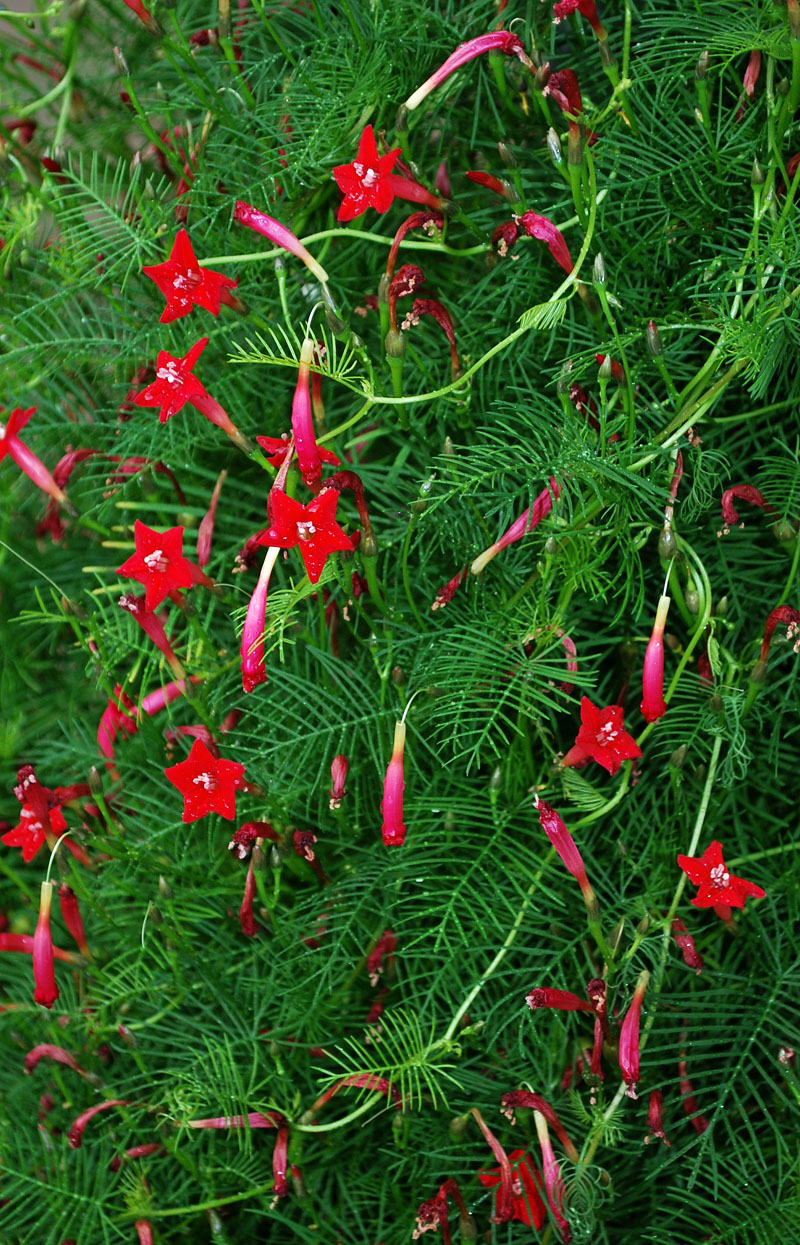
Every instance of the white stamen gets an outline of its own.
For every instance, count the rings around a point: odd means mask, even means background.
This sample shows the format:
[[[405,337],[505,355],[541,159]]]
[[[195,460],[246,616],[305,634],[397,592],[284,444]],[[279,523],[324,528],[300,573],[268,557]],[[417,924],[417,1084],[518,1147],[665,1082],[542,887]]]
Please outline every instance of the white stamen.
[[[214,792],[217,788],[217,781],[215,775],[207,772],[203,772],[192,779],[193,784],[202,786],[207,792]]]
[[[721,887],[727,886],[730,876],[729,872],[725,868],[724,864],[720,864],[711,868],[710,875],[710,879],[714,886]]]
[[[149,570],[155,572],[165,572],[168,566],[168,562],[161,549],[157,549],[143,557],[143,561]]]
[[[170,361],[169,363],[157,369],[156,374],[157,379],[165,381],[174,386],[178,386],[182,384],[182,377],[175,361]]]

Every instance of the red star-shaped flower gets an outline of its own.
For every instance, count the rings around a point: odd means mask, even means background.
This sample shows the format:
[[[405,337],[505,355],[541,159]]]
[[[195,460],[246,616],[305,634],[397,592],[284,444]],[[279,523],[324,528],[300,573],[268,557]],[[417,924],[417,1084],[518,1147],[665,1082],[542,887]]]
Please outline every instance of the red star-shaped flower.
[[[541,1175],[536,1169],[529,1165],[529,1159],[524,1150],[514,1150],[509,1155],[510,1161],[515,1164],[519,1161],[515,1174],[513,1205],[514,1209],[512,1218],[540,1230],[547,1218],[547,1211],[540,1191],[543,1186]],[[489,1172],[478,1172],[478,1179],[485,1188],[495,1188],[501,1184],[501,1169],[497,1168]]]
[[[339,188],[345,195],[337,216],[338,221],[348,221],[358,216],[372,206],[380,213],[386,212],[393,202],[395,192],[389,179],[401,149],[397,148],[382,157],[378,156],[376,143],[372,126],[367,124],[362,133],[356,158],[351,164],[334,167],[333,176]]]
[[[34,809],[29,804],[23,803],[20,813],[20,821],[15,827],[2,836],[1,842],[10,846],[21,847],[23,860],[27,863],[33,859],[46,841],[46,830]],[[66,831],[68,827],[60,808],[56,806],[49,810],[50,824],[49,828],[56,837]]]
[[[306,507],[280,490],[272,491],[270,502],[271,525],[259,543],[288,549],[298,545],[311,583],[318,582],[328,556],[334,551],[352,551],[352,543],[335,520],[339,492],[332,489],[322,493]]]
[[[187,760],[165,769],[165,776],[180,791],[184,798],[183,823],[192,822],[212,812],[218,813],[224,818],[232,821],[235,817],[235,792],[241,785],[245,768],[242,764],[215,757],[200,739],[194,742]]]
[[[195,305],[202,307],[215,316],[219,315],[221,301],[226,290],[236,288],[237,282],[213,270],[199,267],[186,229],[180,229],[176,235],[170,256],[164,263],[154,266],[144,266],[141,271],[153,280],[167,301],[166,307],[160,318],[160,322],[167,323],[189,314]]]
[[[145,608],[150,611],[155,610],[169,594],[181,588],[190,588],[195,581],[191,564],[183,555],[183,526],[177,527],[161,532],[151,529],[137,519],[134,525],[135,553],[117,570],[117,574],[136,580],[146,588]]]
[[[209,397],[204,387],[193,374],[193,370],[209,339],[206,337],[195,343],[185,356],[178,359],[163,351],[159,352],[157,359],[156,380],[135,397],[135,404],[142,406],[160,406],[159,420],[163,423],[195,399]]]
[[[616,704],[602,709],[594,706],[587,697],[582,697],[580,715],[582,724],[577,736],[576,743],[588,756],[606,769],[613,777],[625,760],[639,758],[643,754],[633,739],[623,728],[623,709]]]
[[[678,854],[677,863],[693,884],[699,886],[698,895],[690,902],[699,909],[724,905],[731,907],[744,908],[746,897],[763,898],[766,893],[760,886],[730,874],[724,862],[721,844],[714,840],[700,858],[693,858]]]

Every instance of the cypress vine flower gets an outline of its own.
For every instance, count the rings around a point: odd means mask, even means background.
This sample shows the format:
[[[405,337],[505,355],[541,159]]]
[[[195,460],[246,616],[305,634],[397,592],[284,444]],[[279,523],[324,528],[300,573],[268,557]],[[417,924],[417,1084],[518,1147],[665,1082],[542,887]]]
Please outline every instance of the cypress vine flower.
[[[387,260],[384,283],[388,286],[394,275],[397,257],[401,243],[411,229],[419,228],[430,234],[434,234],[437,230],[441,233],[444,223],[444,217],[439,213],[428,210],[413,213],[399,227],[395,234]]]
[[[143,266],[142,272],[152,280],[167,300],[165,309],[160,318],[160,323],[168,323],[189,314],[194,306],[198,306],[210,312],[215,317],[219,315],[221,301],[233,306],[237,301],[227,291],[236,288],[237,282],[217,272],[199,265],[186,230],[181,228],[176,235],[169,258],[161,265]]]
[[[513,1150],[508,1156],[513,1168],[512,1194],[513,1202],[513,1218],[539,1230],[543,1227],[547,1217],[546,1207],[542,1197],[543,1185],[543,1176],[535,1167],[527,1152],[523,1150]],[[488,1172],[477,1172],[478,1179],[483,1186],[490,1189],[495,1188],[501,1183],[502,1175],[501,1167]]]
[[[145,587],[145,610],[154,611],[168,596],[177,600],[179,588],[189,588],[195,583],[211,588],[214,582],[194,564],[183,556],[183,537],[184,527],[180,526],[160,532],[150,528],[137,519],[134,524],[134,536],[136,551],[117,571],[117,575],[126,576],[139,582]]]
[[[159,22],[144,6],[141,0],[122,0],[132,12],[134,12],[150,33],[155,36],[161,36],[164,32]]]
[[[202,568],[208,564],[211,554],[211,548],[218,502],[222,487],[227,477],[227,471],[223,469],[220,473],[213,489],[208,509],[199,524],[196,544],[198,565]]]
[[[512,249],[519,237],[520,231],[518,226],[514,219],[500,225],[494,229],[492,236],[492,246],[502,258]]]
[[[86,940],[78,899],[71,887],[66,884],[61,884],[58,888],[59,903],[62,919],[66,927],[82,953],[87,958],[91,958],[91,953]]]
[[[280,489],[274,488],[270,494],[270,526],[257,543],[286,549],[298,546],[310,581],[318,583],[329,554],[339,551],[349,551],[353,548],[350,541],[335,519],[339,493],[334,489],[323,491],[306,506],[290,497]]]
[[[534,804],[542,827],[567,870],[578,882],[590,917],[596,919],[599,909],[597,899],[587,877],[585,867],[579,851],[567,827],[557,812],[547,803],[535,795]]]
[[[188,403],[226,433],[237,446],[249,455],[254,448],[246,437],[241,433],[221,406],[206,390],[192,372],[209,339],[205,337],[193,345],[184,357],[176,358],[164,351],[158,353],[155,380],[135,397],[135,403],[140,406],[151,406],[160,407],[159,420],[164,423]]]
[[[118,605],[130,613],[145,633],[159,649],[164,656],[177,681],[184,681],[184,676],[183,668],[168,639],[163,625],[155,613],[147,610],[144,603],[144,599],[132,594],[124,594],[119,598]]]
[[[514,218],[517,225],[522,227],[527,236],[546,242],[553,258],[567,274],[572,272],[573,264],[568,247],[561,233],[555,225],[546,217],[528,211]]]
[[[382,836],[384,844],[390,847],[403,845],[407,831],[403,821],[404,763],[404,752],[406,733],[405,721],[395,723],[395,729],[392,754],[385,776],[381,810],[383,815]]]
[[[268,589],[272,571],[279,555],[280,550],[277,546],[267,550],[257,584],[249,602],[242,634],[241,649],[241,661],[243,690],[247,693],[251,692],[259,685],[267,681],[265,658],[264,636],[266,625],[266,612]]]
[[[292,254],[303,262],[312,274],[323,284],[328,282],[328,274],[289,229],[275,219],[243,201],[237,201],[234,210],[234,220],[252,229],[268,239],[272,243]]]
[[[639,1076],[639,1048],[640,1020],[642,1003],[649,981],[650,973],[644,969],[640,974],[634,992],[633,999],[621,1025],[619,1041],[619,1064],[626,1087],[625,1093],[634,1100],[637,1096],[635,1091]]]
[[[452,600],[469,573],[469,564],[459,572],[442,588],[438,592],[434,601],[431,606],[431,610],[435,611],[442,608]]]
[[[34,941],[33,936],[3,932],[0,935],[0,953],[15,953],[32,955]],[[53,950],[54,960],[75,965],[80,965],[81,961],[77,953],[64,950],[54,945]]]
[[[441,1228],[443,1245],[453,1245],[449,1222],[449,1213],[446,1196],[440,1190],[435,1197],[421,1204],[417,1211],[416,1218],[416,1225],[412,1233],[412,1240],[417,1240],[420,1236],[429,1231],[436,1231]]]
[[[663,633],[671,597],[662,594],[659,600],[651,637],[648,643],[644,659],[643,678],[643,696],[640,707],[643,716],[648,723],[656,721],[666,713],[667,706],[663,698],[664,656]]]
[[[470,1113],[476,1121],[485,1139],[500,1165],[500,1186],[497,1194],[492,1222],[497,1223],[506,1222],[514,1218],[515,1181],[509,1158],[505,1151],[487,1125],[478,1109],[472,1108]]]
[[[687,926],[678,917],[672,920],[671,929],[677,945],[681,951],[686,965],[696,970],[697,975],[701,972],[704,962],[702,957],[695,947],[693,938],[688,932]]]
[[[669,1149],[670,1143],[664,1131],[662,1117],[663,1095],[660,1090],[654,1090],[650,1093],[648,1112],[648,1126],[651,1133],[644,1139],[646,1144],[655,1139],[661,1139]]]
[[[691,902],[696,908],[706,908],[722,905],[744,909],[746,897],[763,898],[767,893],[756,884],[731,874],[724,862],[721,844],[714,839],[701,857],[693,858],[678,854],[677,863],[692,883],[699,887],[698,894]]]
[[[498,30],[473,39],[460,45],[430,77],[406,100],[404,107],[409,111],[413,110],[439,85],[453,72],[481,54],[493,52],[501,52],[507,55],[514,55],[529,69],[533,68],[532,63],[528,57],[520,40],[516,35],[504,30]]]
[[[536,987],[526,997],[526,1002],[532,1011],[544,1008],[569,1011],[581,1011],[593,1014],[595,1009],[591,1003],[570,992],[546,987]]]
[[[601,23],[596,10],[595,0],[557,0],[553,7],[553,17],[556,24],[576,12],[588,19],[599,42],[607,40],[607,32]]]
[[[47,840],[51,847],[55,845],[56,838],[68,829],[62,811],[58,793],[63,789],[52,790],[39,783],[32,766],[23,766],[18,772],[19,785],[14,789],[21,806],[19,823],[3,835],[1,841],[6,845],[21,848],[24,862],[29,864]]]
[[[366,966],[370,983],[374,989],[377,985],[385,967],[387,971],[391,970],[394,960],[394,954],[397,944],[397,938],[392,930],[386,928],[380,936],[367,958]]]
[[[773,634],[778,625],[783,623],[787,625],[787,639],[794,640],[794,651],[797,652],[800,646],[800,642],[797,638],[800,627],[800,611],[788,606],[783,605],[776,608],[769,614],[765,627],[759,658],[751,671],[750,678],[755,684],[763,681],[766,670]]]
[[[623,708],[616,704],[603,709],[594,706],[585,695],[581,701],[580,715],[582,724],[577,736],[575,746],[566,754],[561,763],[563,768],[579,763],[586,758],[592,759],[602,766],[613,776],[617,773],[624,761],[641,757],[641,750],[623,726]]]
[[[99,1113],[113,1107],[131,1105],[129,1100],[119,1100],[113,1099],[104,1101],[86,1110],[76,1118],[68,1130],[67,1137],[70,1148],[77,1149],[81,1147],[83,1138],[83,1132],[87,1124]]]
[[[518,194],[514,187],[504,179],[499,179],[495,176],[483,171],[467,171],[466,176],[475,184],[492,191],[500,197],[513,204],[518,202]]]
[[[488,564],[500,551],[521,538],[536,527],[551,511],[554,499],[559,499],[560,490],[556,482],[555,477],[551,477],[549,485],[535,500],[532,506],[527,508],[500,538],[473,561],[470,568],[473,575],[479,575]]]
[[[383,1094],[399,1111],[403,1105],[401,1095],[388,1079],[371,1074],[356,1074],[339,1079],[318,1097],[303,1117],[303,1122],[309,1122],[318,1111],[324,1105],[343,1088],[350,1087],[362,1088]]]
[[[233,1129],[279,1128],[285,1121],[283,1116],[277,1112],[266,1114],[259,1112],[250,1112],[245,1115],[223,1116],[184,1121],[185,1126],[196,1129],[212,1129],[216,1130]],[[175,1127],[180,1126],[176,1120]]]
[[[323,461],[316,441],[309,384],[310,366],[315,354],[315,341],[307,337],[302,343],[297,382],[292,405],[292,432],[298,466],[306,486],[314,492],[318,491]]]
[[[577,1149],[566,1132],[556,1112],[549,1102],[540,1095],[524,1090],[505,1093],[501,1099],[501,1110],[513,1124],[515,1120],[515,1109],[531,1109],[539,1111],[544,1115],[549,1127],[553,1128],[571,1161],[579,1163],[579,1155]]]
[[[547,1118],[540,1110],[534,1109],[534,1120],[541,1148],[545,1190],[549,1207],[558,1226],[562,1242],[567,1243],[572,1239],[570,1227],[564,1216],[564,1184],[559,1164],[555,1157],[549,1135]]]
[[[19,438],[19,433],[29,422],[37,408],[33,407],[25,410],[21,408],[14,408],[5,422],[0,421],[0,461],[7,456],[41,489],[45,492],[57,503],[65,507],[71,514],[76,513],[65,493],[57,484],[50,472],[36,455]]]
[[[433,299],[416,299],[411,310],[406,316],[401,328],[406,331],[411,325],[417,325],[422,315],[429,315],[441,326],[449,342],[451,351],[451,379],[456,380],[461,375],[461,370],[452,319],[447,311],[441,303]]]
[[[332,783],[329,794],[330,798],[329,805],[331,811],[341,807],[342,801],[347,793],[345,786],[349,765],[348,757],[343,754],[337,754],[331,764],[331,777]]]
[[[165,1153],[165,1147],[159,1143],[143,1143],[126,1149],[123,1154],[115,1156],[110,1160],[109,1169],[113,1172],[118,1171],[123,1162],[131,1159],[147,1157],[153,1156],[160,1153]]]
[[[55,466],[53,476],[56,485],[63,492],[75,468],[89,458],[102,453],[101,451],[88,448],[67,451]],[[37,536],[48,534],[54,543],[61,541],[65,535],[66,527],[61,517],[59,504],[52,496],[47,505],[43,519],[37,523],[36,532]]]
[[[190,823],[214,811],[227,820],[234,820],[236,790],[242,787],[245,768],[242,764],[220,758],[215,758],[201,740],[195,740],[187,759],[164,770],[165,776],[180,792],[184,798],[183,823]]]
[[[734,498],[740,498],[760,508],[773,515],[777,513],[774,507],[766,501],[760,491],[753,486],[746,484],[741,484],[730,487],[723,493],[721,501],[722,515],[724,526],[722,530],[718,535],[728,535],[732,526],[736,525],[739,521],[739,513],[734,504]]]
[[[442,200],[415,181],[391,172],[402,149],[396,148],[379,158],[372,125],[367,125],[362,132],[356,158],[352,163],[335,167],[332,172],[338,186],[345,196],[337,215],[337,220],[345,222],[355,218],[371,207],[381,214],[387,211],[396,197],[409,201],[421,203],[437,211],[442,209]]]
[[[34,982],[34,1001],[51,1010],[60,993],[54,975],[54,954],[50,923],[50,914],[53,885],[49,880],[41,882],[39,916],[33,938],[32,959]]]
[[[99,1078],[81,1067],[73,1055],[62,1047],[47,1043],[43,1043],[34,1047],[25,1055],[24,1068],[26,1074],[30,1075],[42,1059],[48,1059],[68,1067],[75,1071],[95,1085],[100,1085]]]

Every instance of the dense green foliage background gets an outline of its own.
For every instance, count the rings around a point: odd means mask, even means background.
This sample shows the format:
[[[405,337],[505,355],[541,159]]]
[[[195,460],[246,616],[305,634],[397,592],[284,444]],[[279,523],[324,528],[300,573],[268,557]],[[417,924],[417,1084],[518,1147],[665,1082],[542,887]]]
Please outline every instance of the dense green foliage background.
[[[445,159],[454,198],[473,225],[452,218],[443,244],[414,233],[400,250],[453,316],[465,379],[451,386],[445,337],[430,319],[408,332],[404,404],[393,404],[376,312],[368,308],[406,204],[338,228],[333,166],[351,161],[367,121],[392,144],[396,108],[458,44],[497,25],[496,5],[322,0],[273,7],[257,0],[232,13],[240,55],[188,39],[218,21],[214,5],[188,0],[156,9],[166,34],[154,39],[120,0],[94,0],[0,20],[3,117],[38,121],[29,143],[1,130],[2,403],[38,409],[23,437],[51,468],[69,445],[164,461],[184,492],[149,470],[109,485],[110,464],[99,456],[78,467],[68,489],[81,514],[58,544],[35,534],[46,499],[8,458],[1,464],[0,609],[3,632],[0,816],[16,825],[15,771],[28,762],[51,788],[101,772],[110,820],[66,819],[93,861],[86,869],[60,852],[56,863],[79,897],[94,959],[82,971],[56,966],[61,997],[51,1013],[33,1004],[29,956],[2,955],[3,1241],[87,1245],[135,1239],[134,1220],[150,1219],[156,1241],[405,1243],[419,1204],[456,1177],[487,1241],[519,1242],[533,1234],[524,1223],[490,1224],[491,1200],[476,1174],[496,1165],[475,1125],[453,1136],[449,1121],[477,1106],[504,1146],[539,1151],[529,1118],[511,1128],[498,1109],[501,1094],[526,1084],[552,1101],[588,1164],[564,1167],[575,1241],[747,1244],[798,1239],[798,1080],[777,1052],[798,1045],[797,660],[776,632],[765,683],[754,703],[747,684],[768,612],[798,599],[798,228],[789,158],[800,145],[786,93],[800,70],[784,8],[765,0],[608,0],[601,15],[630,86],[616,106],[588,23],[553,24],[550,5],[511,1],[501,18],[542,61],[578,72],[597,188],[582,280],[602,251],[610,315],[576,298],[544,246],[528,239],[499,259],[489,238],[511,209],[463,176],[471,168],[518,179],[527,207],[560,225],[575,259],[585,243],[568,182],[547,153],[545,116],[564,135],[568,122],[513,59],[501,63],[505,99],[485,56],[452,77],[412,115],[408,147],[426,186]],[[118,416],[137,367],[211,337],[197,374],[248,436],[287,430],[303,328],[321,292],[298,261],[285,257],[285,308],[270,244],[231,221],[237,197],[281,218],[325,265],[346,331],[337,338],[318,309],[313,330],[329,344],[322,387],[331,446],[361,474],[377,535],[386,616],[368,595],[353,603],[330,563],[321,582],[339,607],[337,648],[295,550],[275,569],[267,621],[269,683],[244,696],[238,662],[239,631],[256,574],[232,575],[236,552],[263,523],[270,477],[189,406],[163,426],[149,409]],[[226,587],[222,600],[195,589],[192,617],[172,609],[167,630],[198,687],[117,745],[118,784],[101,765],[95,732],[116,682],[137,702],[172,676],[117,601],[135,517],[156,528],[185,524],[188,554],[220,468],[227,467],[208,570]],[[609,931],[623,920],[610,1010],[624,1014],[640,969],[651,968],[639,1101],[611,1103],[619,1081],[612,1055],[601,1092],[561,1090],[563,1070],[592,1039],[586,1017],[527,1009],[523,997],[536,984],[577,991],[602,970],[577,888],[549,849],[531,802],[534,787],[559,810],[579,843]],[[220,747],[264,793],[238,796],[238,820],[268,819],[282,833],[312,828],[328,886],[290,849],[265,875],[257,938],[243,938],[237,916],[247,866],[226,851],[230,828],[215,815],[187,826],[163,767],[185,757],[189,739],[165,748],[165,729],[201,721],[216,733],[231,710],[243,714]],[[677,496],[668,713],[646,733],[637,774],[554,768],[576,737],[580,696],[611,705],[629,678],[626,726],[638,736],[642,658],[667,568],[656,549],[677,445],[686,471]],[[728,863],[768,891],[726,927],[714,913],[679,905],[706,963],[699,977],[686,967],[664,924],[699,810],[706,812],[700,847],[721,839]],[[161,326],[162,298],[139,270],[167,256],[182,205],[197,257],[235,278],[250,315],[202,313]],[[293,1121],[290,1160],[302,1169],[304,1190],[271,1204],[273,1132],[188,1130],[186,1120],[272,1109]],[[433,613],[435,593],[530,504],[554,474],[563,491],[552,515]],[[404,847],[382,846],[380,803],[395,721],[414,692],[408,719]],[[33,932],[46,851],[29,864],[2,848],[2,906],[14,931]],[[348,1087],[303,1128],[300,1117],[333,1079],[367,1072],[390,1078],[408,1104],[395,1113],[381,1095]],[[386,927],[398,936],[379,1032],[364,1021],[376,997],[364,959]],[[778,516],[741,506],[745,526],[719,538],[722,490],[754,483]],[[23,1076],[24,1053],[41,1041],[63,1045],[103,1081],[100,1089],[50,1062]],[[558,385],[567,364],[621,439],[606,446]],[[622,389],[598,380],[596,354],[624,351],[635,391],[635,435],[629,438]],[[66,1145],[71,1120],[105,1096],[132,1103],[93,1120],[78,1151]],[[154,142],[176,126],[197,160],[189,195],[175,196],[185,157]],[[662,1089],[669,1146],[644,1144],[648,1092]],[[338,816],[328,810],[329,764],[337,752],[349,756],[348,794]],[[698,1135],[681,1102],[681,1058],[710,1128]],[[168,1153],[108,1170],[114,1154],[156,1139]],[[736,118],[751,50],[764,54],[753,103]],[[646,346],[647,320],[658,322],[671,390]],[[560,627],[576,645],[579,668],[567,695]],[[709,624],[715,687],[696,675]],[[698,614],[679,609],[676,591],[698,593]],[[358,521],[346,495],[338,513],[349,531]],[[127,58],[131,79],[117,77],[113,45]],[[709,70],[699,90],[694,67],[708,50]],[[512,150],[517,170],[503,168],[498,140]],[[56,1104],[37,1121],[41,1094]],[[56,915],[55,942],[71,945]]]

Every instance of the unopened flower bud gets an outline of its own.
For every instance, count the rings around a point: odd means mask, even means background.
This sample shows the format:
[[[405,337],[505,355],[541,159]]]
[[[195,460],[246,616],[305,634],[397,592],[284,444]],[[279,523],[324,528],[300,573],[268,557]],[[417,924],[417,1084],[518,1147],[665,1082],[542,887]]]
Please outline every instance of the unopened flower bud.
[[[776,85],[776,94],[782,98],[788,95],[790,88],[790,83],[788,77],[782,77]]]
[[[157,906],[152,901],[147,904],[146,919],[150,921],[154,927],[158,928],[162,925],[164,920],[163,915]]]
[[[699,595],[695,589],[688,589],[685,595],[685,601],[688,611],[694,616],[698,615],[700,606]]]
[[[560,137],[554,127],[550,127],[547,136],[547,145],[550,156],[554,163],[558,166],[563,162],[563,152]]]
[[[262,872],[267,868],[267,859],[262,847],[256,843],[253,847],[251,853],[251,862],[255,871]]]
[[[470,1114],[466,1113],[465,1115],[459,1116],[452,1119],[449,1126],[450,1136],[454,1139],[460,1139],[467,1131],[470,1121]]]
[[[613,376],[612,367],[612,362],[610,356],[607,355],[603,357],[603,361],[598,368],[598,380],[603,381],[608,381]]]
[[[658,548],[659,557],[665,561],[670,561],[677,555],[677,543],[671,527],[665,524],[659,537]]]
[[[707,75],[710,62],[709,50],[705,50],[701,55],[695,67],[695,77],[698,82],[704,81]]]
[[[751,172],[751,185],[755,188],[763,184],[765,180],[764,173],[757,158],[754,160]]]
[[[678,769],[682,768],[685,763],[688,753],[688,749],[686,745],[682,744],[674,751],[670,759],[669,765]]]
[[[118,46],[114,46],[113,53],[115,67],[118,73],[122,77],[130,77],[130,69],[126,58],[122,51]]]
[[[279,870],[282,866],[282,861],[280,853],[277,847],[274,845],[270,848],[269,861],[270,867],[274,870]]]
[[[593,279],[596,284],[604,284],[606,280],[606,269],[602,253],[599,251],[595,258],[593,268]],[[609,362],[609,372],[610,370],[610,360]],[[608,360],[608,355],[605,360]]]
[[[727,614],[729,601],[726,594],[717,602],[714,611],[715,617],[724,618]]]
[[[511,148],[504,141],[499,141],[497,145],[498,153],[504,165],[509,168],[513,168],[517,167],[517,161]]]
[[[384,340],[385,354],[390,358],[404,358],[407,347],[406,341],[402,333],[391,329],[387,333]]]
[[[363,534],[359,547],[362,556],[366,558],[373,558],[377,556],[378,548],[376,539],[372,530]]]
[[[158,882],[158,890],[163,899],[170,900],[173,896],[173,890],[171,886],[164,876],[160,874]]]
[[[90,767],[89,776],[89,785],[91,793],[96,796],[102,793],[102,780],[98,768],[94,765]]]
[[[395,122],[395,131],[399,134],[408,132],[408,109],[404,103],[398,109]]]
[[[550,557],[555,556],[559,551],[558,543],[555,537],[551,536],[545,541],[544,550],[545,554]]]
[[[537,68],[534,77],[534,85],[536,90],[543,91],[548,82],[551,75],[551,71],[549,62],[545,62]]]
[[[658,328],[654,320],[649,320],[647,327],[646,336],[649,353],[654,357],[660,357],[663,353],[663,349]]]
[[[650,917],[646,914],[640,921],[637,926],[636,929],[637,934],[641,936],[645,936],[649,929],[650,921]]]
[[[490,778],[489,785],[490,791],[498,791],[502,787],[503,777],[501,766],[496,766]]]

